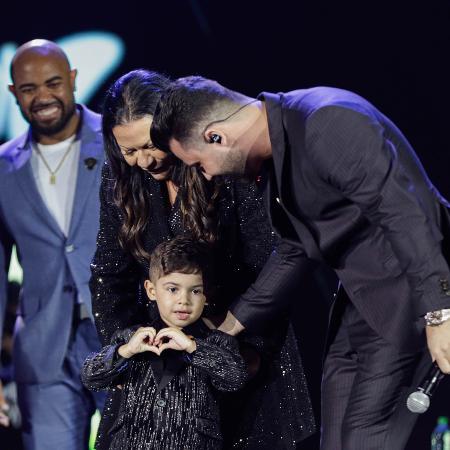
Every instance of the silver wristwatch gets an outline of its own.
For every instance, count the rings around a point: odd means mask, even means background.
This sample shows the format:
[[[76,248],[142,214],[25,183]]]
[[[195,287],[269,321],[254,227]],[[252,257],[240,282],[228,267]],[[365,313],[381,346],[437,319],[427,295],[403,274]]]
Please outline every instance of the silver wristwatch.
[[[441,309],[443,310],[439,310],[427,313],[424,317],[427,326],[438,326],[450,319],[450,309]]]

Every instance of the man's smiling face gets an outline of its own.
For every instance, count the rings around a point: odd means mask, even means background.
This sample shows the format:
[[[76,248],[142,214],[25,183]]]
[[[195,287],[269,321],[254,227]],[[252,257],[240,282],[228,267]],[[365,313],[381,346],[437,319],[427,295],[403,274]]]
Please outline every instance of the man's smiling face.
[[[22,54],[13,62],[13,83],[10,87],[10,91],[14,94],[23,116],[27,122],[29,122],[35,133],[50,136],[58,133],[63,130],[76,111],[74,95],[76,70],[70,70],[67,60],[57,54],[51,53],[45,54],[33,51],[29,51]]]

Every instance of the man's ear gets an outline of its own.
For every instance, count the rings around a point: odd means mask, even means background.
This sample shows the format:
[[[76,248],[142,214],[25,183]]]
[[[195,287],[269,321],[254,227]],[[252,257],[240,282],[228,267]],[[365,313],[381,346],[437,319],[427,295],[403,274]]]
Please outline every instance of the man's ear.
[[[72,69],[70,72],[70,79],[72,87],[73,92],[77,91],[76,90],[76,81],[77,73],[77,69]]]
[[[204,138],[207,144],[214,144],[225,145],[226,141],[226,136],[224,132],[215,128],[208,128],[206,131],[205,129]]]
[[[8,89],[11,94],[15,97],[17,98],[15,86],[13,84],[9,84],[11,85],[8,85]]]
[[[144,287],[146,291],[148,298],[153,301],[156,301],[156,291],[155,286],[148,278],[144,283]]]

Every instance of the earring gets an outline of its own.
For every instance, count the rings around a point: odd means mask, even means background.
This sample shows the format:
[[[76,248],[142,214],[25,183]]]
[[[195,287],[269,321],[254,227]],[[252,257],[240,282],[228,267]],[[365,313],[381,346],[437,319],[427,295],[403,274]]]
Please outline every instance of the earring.
[[[212,133],[209,139],[209,143],[221,143],[221,136],[217,134],[214,133],[213,135]]]

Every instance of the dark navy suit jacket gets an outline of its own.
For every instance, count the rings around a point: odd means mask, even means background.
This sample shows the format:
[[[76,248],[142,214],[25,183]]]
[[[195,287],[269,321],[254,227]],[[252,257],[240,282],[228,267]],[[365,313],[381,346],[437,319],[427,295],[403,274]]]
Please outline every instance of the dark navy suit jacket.
[[[293,286],[307,266],[305,262],[309,257],[323,262],[335,270],[348,296],[371,327],[386,339],[404,349],[416,349],[424,345],[422,316],[430,311],[450,307],[450,292],[445,281],[450,279],[449,267],[443,253],[448,255],[449,227],[448,204],[432,185],[411,146],[395,125],[368,102],[354,93],[333,88],[320,87],[277,94],[262,93],[260,97],[266,104],[273,158],[263,166],[262,180],[266,203],[273,227],[284,239],[261,273],[257,281],[232,307],[232,311],[245,328],[256,329],[266,323],[282,303],[283,293]]]

